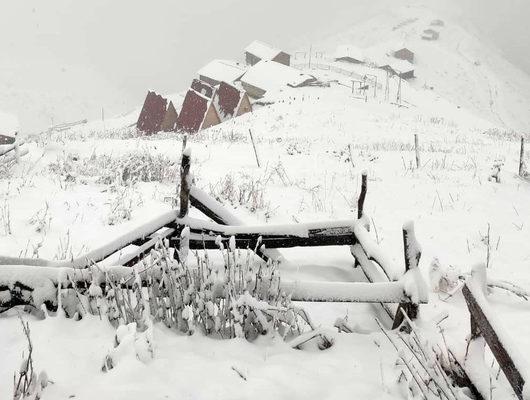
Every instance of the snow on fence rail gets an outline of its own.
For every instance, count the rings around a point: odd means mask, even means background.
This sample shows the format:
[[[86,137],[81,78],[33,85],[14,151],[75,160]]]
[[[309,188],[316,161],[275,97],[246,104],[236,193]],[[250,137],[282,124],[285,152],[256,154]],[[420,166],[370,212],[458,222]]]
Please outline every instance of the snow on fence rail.
[[[486,277],[486,268],[483,263],[474,267],[471,276],[465,284],[462,290],[470,314],[471,336],[470,340],[474,341],[481,336],[484,338],[514,391],[516,395],[519,399],[530,399],[530,391],[525,386],[525,382],[529,382],[530,378],[530,366],[527,361],[511,340],[507,332],[504,330],[497,317],[491,309],[485,295],[487,282]],[[490,388],[483,388],[481,394],[486,398]],[[481,386],[476,384],[477,389],[481,391]]]
[[[367,178],[364,172],[358,206],[358,219],[337,221],[284,225],[245,225],[221,204],[201,190],[193,186],[190,171],[192,154],[188,148],[182,152],[181,168],[180,203],[179,209],[168,212],[92,251],[76,259],[54,261],[39,259],[26,259],[0,256],[0,309],[24,303],[37,303],[43,299],[42,288],[47,288],[46,292],[52,296],[59,281],[86,281],[89,269],[95,266],[114,273],[123,278],[128,271],[130,278],[134,272],[129,268],[146,257],[160,240],[168,239],[170,246],[175,248],[174,254],[177,259],[183,248],[202,249],[218,249],[222,241],[227,249],[230,241],[234,247],[254,250],[263,259],[278,256],[274,249],[288,247],[349,245],[356,265],[361,268],[369,283],[351,282],[293,282],[283,281],[281,287],[296,301],[365,302],[381,303],[396,329],[403,321],[400,309],[404,309],[411,318],[416,318],[419,304],[428,302],[428,293],[418,268],[418,262],[421,252],[415,238],[412,224],[405,225],[403,229],[405,252],[405,273],[387,258],[370,236],[368,230],[369,224],[363,214],[363,210],[367,187]],[[214,222],[188,217],[190,202]],[[138,247],[134,250],[116,258],[112,256],[131,244]],[[397,309],[390,307],[386,303],[398,304]]]

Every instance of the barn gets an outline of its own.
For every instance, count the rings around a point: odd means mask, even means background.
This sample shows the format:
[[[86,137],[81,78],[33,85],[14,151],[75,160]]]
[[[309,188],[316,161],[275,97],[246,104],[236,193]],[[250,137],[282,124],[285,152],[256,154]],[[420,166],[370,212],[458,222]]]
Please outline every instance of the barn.
[[[141,111],[136,125],[137,129],[142,132],[149,135],[160,131],[166,113],[167,105],[167,100],[153,91],[149,91],[146,97]]]
[[[221,121],[227,120],[231,118],[239,116],[252,111],[252,107],[248,96],[246,92],[238,89],[238,88],[225,82],[221,82],[215,93],[214,104]]]
[[[289,54],[266,43],[256,40],[251,43],[244,49],[245,55],[246,64],[252,66],[256,64],[261,60],[268,61],[273,61],[290,67],[290,56]]]
[[[192,89],[189,89],[185,97],[183,105],[177,120],[177,130],[180,131],[190,133],[194,133],[220,123],[221,121],[211,99],[199,93]]]
[[[361,49],[354,46],[348,45],[341,45],[337,47],[334,57],[335,61],[344,61],[356,64],[363,63],[365,58],[364,51]]]
[[[199,79],[213,86],[219,85],[221,81],[231,83],[239,79],[246,71],[246,66],[243,65],[235,61],[218,59],[210,62],[203,67],[198,71]]]
[[[268,92],[281,90],[287,87],[298,87],[306,85],[316,81],[316,78],[310,75],[302,73],[297,69],[269,60],[271,61],[261,61],[250,68],[243,76],[240,81],[244,89],[250,97],[257,99],[261,98]]]
[[[392,55],[396,58],[398,59],[407,61],[411,63],[414,63],[414,52],[409,49],[406,47],[399,47],[393,51]]]
[[[388,63],[379,66],[379,68],[387,71],[393,75],[399,76],[403,79],[407,80],[415,78],[414,71],[414,66],[410,62],[403,60],[395,60]]]

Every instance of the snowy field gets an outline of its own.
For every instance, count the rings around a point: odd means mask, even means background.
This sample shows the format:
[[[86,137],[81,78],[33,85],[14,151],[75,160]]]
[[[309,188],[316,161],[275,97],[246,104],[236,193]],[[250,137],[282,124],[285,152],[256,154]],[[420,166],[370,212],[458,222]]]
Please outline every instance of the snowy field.
[[[417,83],[402,85],[403,107],[394,104],[397,81],[391,81],[389,101],[379,92],[377,97],[354,98],[345,77],[326,70],[305,71],[331,82],[330,86],[287,89],[273,95],[274,103],[190,137],[188,143],[192,153],[191,169],[197,186],[219,199],[247,223],[297,223],[356,218],[361,172],[368,172],[368,192],[364,210],[371,223],[371,236],[404,272],[402,226],[413,220],[422,252],[419,269],[430,286],[429,304],[421,306],[418,327],[428,339],[439,344],[444,337],[452,348],[464,353],[469,332],[469,316],[460,288],[475,264],[485,263],[490,281],[507,281],[530,291],[530,181],[518,176],[520,132],[509,128],[527,124],[530,93],[504,101],[505,91],[492,104],[478,95],[474,104],[469,97],[470,86],[444,88],[440,93]],[[20,314],[30,324],[36,370],[45,370],[52,383],[44,390],[42,399],[146,399],[262,399],[327,398],[409,399],[397,353],[378,327],[376,318],[388,327],[390,323],[378,305],[341,303],[300,303],[313,320],[334,343],[324,351],[309,343],[299,351],[272,334],[250,342],[242,339],[220,340],[197,334],[185,336],[156,323],[152,331],[153,355],[149,357],[134,336],[120,346],[117,366],[105,374],[101,370],[106,355],[114,348],[116,329],[104,318],[88,315],[79,321],[52,314],[43,320],[27,313]],[[128,126],[135,115],[106,122],[105,128],[100,122],[27,140],[28,155],[8,169],[0,169],[0,256],[57,259],[71,259],[87,252],[173,208],[178,180],[178,165],[182,149],[182,137],[176,133],[137,138]],[[280,275],[289,279],[354,282],[364,279],[355,267],[348,246],[281,250]],[[530,359],[530,302],[510,292],[492,288],[487,300],[522,356]],[[14,372],[18,369],[27,344],[15,309],[0,314],[0,399],[10,399]],[[494,400],[515,397],[488,350],[483,368],[470,365]],[[334,325],[337,318],[346,318],[354,333],[339,333]],[[257,165],[248,129],[252,129],[261,166]],[[416,167],[414,135],[419,139],[420,167]],[[520,107],[515,116],[506,110],[513,99]],[[457,90],[461,102],[451,102],[448,90]],[[503,125],[506,120],[519,117],[517,124]],[[436,69],[431,69],[431,79],[441,79]],[[527,76],[518,89],[529,86]],[[486,111],[491,105],[498,113]],[[191,216],[201,216],[194,208]]]

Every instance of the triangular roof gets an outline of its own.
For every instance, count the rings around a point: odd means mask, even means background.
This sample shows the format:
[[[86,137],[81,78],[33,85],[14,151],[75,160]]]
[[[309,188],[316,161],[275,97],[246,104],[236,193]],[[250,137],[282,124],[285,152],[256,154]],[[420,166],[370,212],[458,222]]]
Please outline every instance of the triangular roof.
[[[216,91],[214,99],[214,104],[221,120],[224,121],[233,117],[237,115],[239,107],[243,98],[246,94],[245,92],[240,90],[234,86],[229,84],[225,82],[221,82]]]
[[[206,77],[219,82],[223,81],[228,82],[232,82],[240,78],[244,74],[246,70],[245,66],[235,61],[229,60],[225,60],[217,59],[213,60],[204,66],[198,71],[198,75]]]
[[[261,41],[255,40],[248,45],[244,50],[245,52],[250,53],[258,57],[262,60],[270,60],[277,56],[277,55],[283,51]]]
[[[178,118],[178,114],[174,106],[172,101],[169,101],[169,103],[163,120],[160,129],[165,132],[172,132],[176,131],[176,127]]]
[[[149,91],[146,97],[136,125],[139,130],[148,134],[152,134],[160,131],[160,128],[166,113],[167,99],[157,94],[153,91]]]
[[[177,121],[177,130],[192,133],[199,131],[203,127],[206,116],[210,112],[218,113],[213,106],[211,99],[199,93],[192,89],[189,89],[187,93],[179,115]]]
[[[208,98],[212,98],[215,92],[215,88],[206,82],[202,81],[198,79],[193,79],[191,86],[191,90],[192,89],[198,93],[199,93]]]

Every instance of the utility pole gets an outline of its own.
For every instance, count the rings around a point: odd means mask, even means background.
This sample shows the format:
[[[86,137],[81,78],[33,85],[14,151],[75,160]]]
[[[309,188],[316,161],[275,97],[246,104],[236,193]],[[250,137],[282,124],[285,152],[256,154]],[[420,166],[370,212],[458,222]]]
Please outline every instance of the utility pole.
[[[309,54],[308,69],[312,68],[311,67],[311,63],[312,51],[312,45],[310,45]]]

